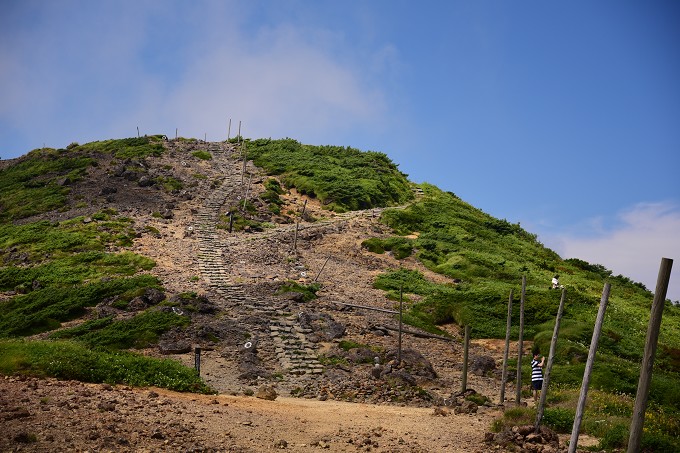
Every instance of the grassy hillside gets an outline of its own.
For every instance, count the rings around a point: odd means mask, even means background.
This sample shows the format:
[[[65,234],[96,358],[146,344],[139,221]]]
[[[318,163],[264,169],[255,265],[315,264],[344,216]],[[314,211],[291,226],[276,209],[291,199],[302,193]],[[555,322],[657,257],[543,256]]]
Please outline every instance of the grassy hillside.
[[[293,140],[247,140],[247,157],[287,187],[320,200],[329,210],[342,211],[409,204],[406,209],[384,210],[381,220],[393,230],[393,237],[365,239],[363,247],[378,254],[389,250],[397,260],[412,257],[421,261],[427,268],[450,279],[449,284],[433,283],[417,272],[401,270],[380,275],[374,284],[396,300],[402,288],[407,300],[406,323],[443,335],[438,326],[446,322],[472,326],[473,338],[504,338],[508,296],[513,291],[513,338],[517,337],[521,277],[526,275],[525,338],[547,355],[561,291],[550,289],[551,278],[557,274],[568,292],[546,420],[553,427],[569,430],[602,289],[606,281],[613,287],[592,380],[593,391],[583,429],[606,439],[602,447],[615,448],[623,446],[632,406],[653,295],[642,285],[600,266],[577,259],[565,260],[537,240],[537,236],[512,223],[491,216],[430,184],[421,184],[424,195],[414,201],[413,184],[385,154],[343,147],[303,145]],[[26,336],[48,333],[105,301],[124,311],[135,298],[163,290],[161,282],[145,273],[156,264],[150,259],[125,251],[136,235],[134,221],[107,207],[87,217],[74,216],[59,222],[39,219],[41,214],[60,211],[64,219],[77,202],[69,197],[73,185],[85,180],[103,160],[131,174],[145,166],[139,164],[165,153],[160,136],[72,144],[65,149],[36,149],[0,171],[0,292],[0,373],[19,372],[85,380],[164,386],[180,390],[210,391],[191,370],[168,361],[156,361],[127,351],[154,344],[168,329],[186,329],[192,321],[190,315],[178,316],[168,311],[170,301],[161,301],[122,320],[106,316],[51,334],[52,341],[25,341]],[[666,303],[644,440],[646,448],[659,451],[680,449],[680,308]],[[277,210],[282,190],[276,180],[266,180],[261,205]],[[180,187],[180,182],[167,175],[154,177],[154,184],[170,193]],[[209,163],[210,153],[195,150],[193,157]],[[521,365],[528,380],[528,358]],[[519,409],[517,417],[531,416]]]
[[[328,209],[340,212],[401,204],[412,199],[413,195],[406,175],[400,172],[397,167],[385,154],[377,152],[364,152],[348,147],[303,145],[292,139],[275,140],[261,139],[247,142],[247,155],[256,165],[265,169],[271,175],[279,175],[283,183],[288,187],[294,187],[302,194],[318,198]]]
[[[423,184],[425,196],[404,210],[388,210],[383,213],[382,221],[394,229],[396,236],[383,240],[372,239],[364,242],[365,247],[376,252],[391,250],[398,259],[413,255],[431,270],[451,278],[451,284],[433,284],[420,273],[402,270],[381,275],[374,285],[389,292],[395,299],[400,287],[407,293],[423,296],[420,302],[410,303],[405,319],[412,324],[440,334],[437,325],[450,322],[472,326],[472,337],[504,338],[509,294],[513,291],[513,339],[518,335],[520,291],[522,275],[527,279],[525,306],[525,339],[534,340],[534,346],[547,356],[561,291],[550,289],[551,278],[557,274],[568,292],[551,383],[560,389],[563,398],[573,403],[582,378],[597,311],[605,281],[611,283],[612,287],[592,379],[591,386],[607,395],[625,395],[624,416],[614,421],[605,413],[598,412],[594,415],[616,426],[627,426],[636,389],[653,295],[641,284],[621,275],[614,275],[603,266],[576,259],[564,260],[519,226],[490,216],[464,202],[450,192],[444,192],[431,185]],[[678,418],[668,415],[680,413],[680,308],[667,301],[665,310],[650,397],[658,419],[671,423],[659,431],[657,438],[646,441],[679,447],[668,433],[680,434]],[[525,375],[528,380],[530,358],[526,356]],[[621,435],[612,445],[621,446],[626,439]],[[600,437],[603,429],[592,429]]]

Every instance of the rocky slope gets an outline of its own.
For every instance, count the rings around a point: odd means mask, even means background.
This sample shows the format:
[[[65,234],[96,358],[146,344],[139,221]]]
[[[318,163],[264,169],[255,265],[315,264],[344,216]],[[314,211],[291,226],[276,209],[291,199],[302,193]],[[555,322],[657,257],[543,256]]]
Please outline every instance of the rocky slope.
[[[131,250],[157,261],[151,272],[162,280],[166,297],[175,302],[177,315],[193,317],[189,330],[168,332],[148,355],[170,357],[194,367],[199,347],[201,375],[219,394],[215,397],[172,395],[165,391],[5,378],[3,388],[4,423],[11,428],[1,450],[51,451],[55,449],[129,451],[260,451],[275,448],[305,451],[312,447],[343,451],[488,451],[483,441],[495,414],[500,387],[498,368],[502,352],[493,342],[473,342],[467,386],[491,400],[485,406],[463,409],[461,390],[462,350],[459,326],[448,326],[451,340],[433,339],[412,331],[402,337],[402,362],[397,364],[397,317],[391,312],[399,307],[371,285],[378,273],[401,267],[417,269],[432,279],[444,281],[411,258],[399,261],[388,255],[371,254],[360,246],[364,239],[389,235],[389,229],[378,221],[380,209],[336,215],[292,191],[284,195],[283,215],[272,215],[259,197],[266,177],[249,162],[244,163],[234,144],[168,140],[164,156],[140,161],[103,160],[89,170],[89,177],[71,187],[72,210],[46,216],[55,221],[110,208],[133,219],[137,237]],[[247,199],[257,208],[251,217],[268,223],[269,228],[228,233],[222,222]],[[283,283],[322,284],[317,298],[306,303],[299,292],[279,292]],[[159,177],[181,181],[184,189],[168,192],[158,186]],[[265,388],[280,396],[268,408],[261,399],[250,396]],[[159,301],[150,295],[131,303],[132,310],[143,310]],[[103,303],[87,316],[107,314],[130,315]],[[193,156],[194,151],[208,151],[213,158],[206,161]],[[347,351],[340,347],[343,340],[360,345]],[[296,222],[305,202],[304,215]]]

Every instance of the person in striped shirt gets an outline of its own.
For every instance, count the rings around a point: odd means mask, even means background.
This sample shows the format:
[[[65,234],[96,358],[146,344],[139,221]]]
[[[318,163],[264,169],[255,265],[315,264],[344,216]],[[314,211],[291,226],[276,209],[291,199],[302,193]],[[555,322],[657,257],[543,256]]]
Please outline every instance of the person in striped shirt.
[[[540,354],[537,350],[534,354],[533,359],[531,363],[532,372],[531,376],[532,384],[532,388],[534,392],[534,401],[537,401],[540,390],[541,392],[543,381],[543,377],[542,368],[544,364],[545,359],[544,355],[539,361]]]

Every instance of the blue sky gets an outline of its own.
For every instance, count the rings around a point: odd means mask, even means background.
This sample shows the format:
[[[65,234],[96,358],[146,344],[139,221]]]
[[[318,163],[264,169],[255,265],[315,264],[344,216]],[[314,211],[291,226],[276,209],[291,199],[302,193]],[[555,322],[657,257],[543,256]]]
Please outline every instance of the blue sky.
[[[292,137],[304,143],[343,145],[384,152],[415,182],[431,182],[490,214],[520,224],[565,258],[576,257],[605,266],[654,288],[661,258],[680,259],[680,3],[673,1],[452,1],[350,0],[137,1],[3,0],[0,9],[0,158],[16,157],[41,146],[64,147],[70,143],[135,136],[137,132],[156,133],[223,140],[231,118],[233,136],[240,120],[244,137]],[[675,263],[668,297],[680,301],[680,262]]]

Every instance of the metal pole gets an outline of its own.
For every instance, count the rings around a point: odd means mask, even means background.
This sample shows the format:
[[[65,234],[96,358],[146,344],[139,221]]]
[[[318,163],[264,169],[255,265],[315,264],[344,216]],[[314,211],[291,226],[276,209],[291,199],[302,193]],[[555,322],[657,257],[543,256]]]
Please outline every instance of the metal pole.
[[[508,359],[511,327],[512,309],[513,291],[511,288],[508,303],[508,311],[507,316],[506,329],[505,346],[503,359],[502,378],[499,404],[504,404],[505,398],[505,393],[507,378],[507,365]]]
[[[461,390],[461,394],[467,390],[467,383],[468,361],[469,346],[470,334],[470,326],[466,324],[465,328],[464,345],[463,366],[462,377]]]
[[[539,404],[537,410],[535,425],[535,433],[539,433],[540,423],[542,418],[547,397],[547,392],[550,379],[551,369],[552,369],[561,320],[563,312],[566,296],[566,289],[563,288],[556,318],[554,330],[549,352],[541,393]]]
[[[632,453],[639,452],[643,428],[644,419],[652,376],[652,371],[658,340],[664,305],[668,288],[673,259],[662,258],[652,305],[645,346],[639,382],[634,406],[627,452]]]
[[[520,405],[521,401],[522,385],[522,366],[523,344],[524,315],[524,308],[526,289],[526,276],[522,276],[522,283],[520,303],[520,318],[518,342],[518,357],[517,364],[516,387],[516,404]]]
[[[579,400],[577,405],[575,417],[568,449],[568,453],[576,453],[580,427],[583,416],[588,390],[590,378],[597,349],[600,333],[603,322],[611,286],[609,283],[605,283],[592,337],[581,388]]]

